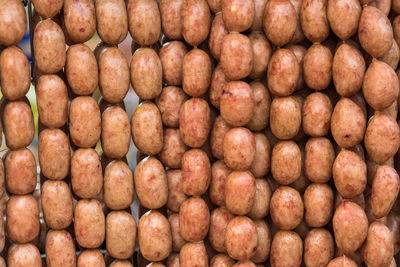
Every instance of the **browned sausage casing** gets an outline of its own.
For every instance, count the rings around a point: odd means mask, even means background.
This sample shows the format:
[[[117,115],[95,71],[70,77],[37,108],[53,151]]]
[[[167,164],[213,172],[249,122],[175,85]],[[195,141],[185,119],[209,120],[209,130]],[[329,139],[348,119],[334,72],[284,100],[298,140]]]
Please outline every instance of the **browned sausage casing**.
[[[334,195],[332,190],[329,185],[325,184],[314,183],[309,185],[305,191],[303,196],[304,200],[305,214],[305,220],[308,226],[313,227],[322,227],[329,223],[331,219],[333,213],[334,203]]]
[[[363,193],[367,183],[367,167],[365,161],[359,156],[355,152],[349,151],[351,150],[342,149],[336,158],[332,167],[332,173],[336,188],[342,197],[347,198],[353,198]]]
[[[121,43],[126,37],[128,32],[128,18],[126,5],[124,0],[96,0],[95,7],[96,5],[97,31],[101,39],[106,43],[113,45]]]
[[[378,112],[369,120],[368,126],[365,135],[364,140],[364,144],[368,154],[376,163],[380,164],[390,159],[395,154],[399,147],[400,143],[400,132],[399,127],[395,120],[390,116],[384,113]]]
[[[255,156],[251,166],[250,170],[256,178],[257,177],[263,177],[269,172],[270,168],[271,148],[270,143],[267,137],[262,133],[255,133],[254,135],[256,147]]]
[[[78,149],[73,153],[71,160],[71,182],[74,193],[78,196],[82,198],[95,198],[101,191],[103,184],[103,178],[101,164],[99,156],[94,149]]]
[[[307,266],[313,267],[322,266],[326,266],[333,257],[334,255],[334,241],[332,236],[329,231],[323,228],[315,228],[309,231],[304,241],[304,261]]]
[[[300,66],[298,61],[295,55],[291,50],[285,49],[277,49],[273,54],[269,62],[267,72],[267,79],[268,87],[270,91],[273,95],[280,96],[287,96],[293,93],[296,88],[297,83],[300,76]]]
[[[118,159],[124,157],[128,153],[130,140],[131,130],[129,118],[124,109],[118,106],[112,106],[104,111],[102,115],[101,142],[103,151],[106,156],[112,158],[116,158]]]
[[[327,2],[327,17],[331,28],[334,33],[342,40],[347,40],[356,33],[362,9],[359,0],[333,0]]]
[[[44,125],[50,128],[57,128],[62,126],[66,124],[68,116],[68,93],[67,88],[63,80],[59,76],[55,75],[42,75],[39,79],[36,85],[36,98],[40,122]]]
[[[182,66],[184,58],[188,51],[186,46],[183,42],[177,41],[172,41],[167,43],[162,46],[159,52],[159,56],[162,64],[162,74],[164,82],[171,86],[180,86],[182,83]]]
[[[41,267],[42,265],[42,261],[40,253],[38,249],[35,245],[29,243],[27,244],[13,244],[8,250],[7,261],[7,265],[3,266],[16,267],[24,266]]]
[[[219,206],[225,206],[225,187],[226,179],[231,172],[232,170],[221,160],[220,160],[213,163],[211,171],[211,179],[209,188],[208,192],[211,202]]]
[[[33,41],[34,47],[35,64],[38,68],[42,72],[51,74],[59,72],[64,67],[66,60],[66,46],[64,34],[60,26],[55,22],[50,19],[46,19],[38,24],[35,29]]]
[[[96,23],[95,4],[93,0],[64,0],[64,17],[65,27],[67,31],[69,37],[73,41],[77,43],[83,43],[87,41],[92,37],[96,30]]]
[[[179,261],[178,266],[183,267],[190,267],[194,266],[201,267],[208,267],[208,257],[207,253],[206,248],[203,242],[198,242],[200,243],[188,243],[183,246],[179,254]]]
[[[304,208],[303,201],[298,191],[290,187],[286,186],[281,186],[273,193],[270,202],[270,210],[271,218],[274,223],[279,229],[284,230],[290,230],[295,228],[302,222],[304,212]]]
[[[188,146],[197,148],[203,146],[207,140],[211,126],[211,113],[210,108],[207,102],[200,98],[191,98],[185,102],[182,106],[180,110],[179,125],[180,132],[183,142]]]
[[[343,148],[349,148],[353,147],[358,144],[363,140],[366,127],[366,118],[363,113],[362,109],[354,102],[348,98],[341,98],[337,103],[333,111],[331,118],[331,132],[334,139],[339,146]],[[347,115],[351,113],[351,116]]]
[[[81,247],[90,248],[96,248],[100,246],[103,242],[105,238],[105,219],[101,204],[98,200],[92,199],[94,200],[79,200],[75,208],[74,215],[74,224],[75,236],[78,243]]]
[[[234,260],[227,255],[225,254],[218,254],[213,257],[212,258],[210,262],[210,267],[232,267],[235,262]]]
[[[251,73],[253,66],[253,52],[250,40],[247,36],[239,33],[232,32],[227,35],[223,38],[221,46],[220,63],[225,75],[231,80],[238,80],[242,79],[246,77]]]
[[[116,47],[110,47],[100,54],[98,63],[99,67],[99,88],[102,95],[106,101],[114,104],[118,103],[122,101],[126,95],[129,89],[130,76],[129,75],[129,66],[127,61],[125,57],[120,50]]]
[[[245,82],[239,81],[232,81],[227,84],[224,88],[220,100],[220,109],[222,118],[229,124],[236,127],[242,126],[250,122],[252,118],[254,110],[254,95],[253,90],[250,85]]]
[[[70,233],[64,230],[59,231],[57,230],[51,230],[47,233],[45,242],[46,262],[47,266],[61,266],[72,267],[76,266],[76,253],[74,241]]]
[[[174,86],[168,86],[164,87],[160,95],[156,99],[156,104],[161,114],[162,121],[164,126],[169,127],[175,128],[179,126],[179,115],[180,109],[183,104],[188,98],[188,97],[181,88]]]
[[[32,193],[36,187],[37,181],[37,169],[34,154],[28,149],[20,149],[18,150],[13,150],[7,153],[4,163],[5,171],[6,184],[7,190],[11,193],[20,195]]]
[[[248,171],[235,171],[230,173],[226,179],[225,188],[225,201],[226,206],[233,214],[240,215],[244,215],[248,213],[252,210],[254,203],[256,192],[256,184],[254,176]]]
[[[375,7],[369,6],[365,6],[361,14],[359,22],[358,33],[358,38],[363,49],[374,58],[377,58],[385,54],[391,47],[394,40],[393,37],[393,33],[389,19],[380,10]]]
[[[231,128],[231,126],[225,122],[225,120],[220,116],[218,116],[215,120],[213,127],[211,131],[210,140],[211,151],[214,157],[215,157],[222,160],[224,158],[223,151],[223,144],[224,138],[226,134]]]
[[[270,257],[270,261],[271,267],[281,267],[288,266],[299,267],[302,261],[303,247],[303,242],[299,235],[295,232],[291,231],[285,231],[279,230],[275,235],[272,242],[271,246]]]
[[[272,100],[270,110],[270,128],[275,137],[281,140],[285,140],[290,139],[294,137],[298,134],[301,127],[302,119],[302,110],[301,103],[293,96],[289,96],[285,97],[276,97]]]
[[[96,89],[98,84],[98,65],[94,54],[89,47],[84,44],[77,44],[69,47],[67,51],[66,60],[66,65],[65,69],[67,78],[72,91],[73,92],[78,95],[89,95],[93,93]]]
[[[37,200],[31,195],[24,195],[20,196],[14,195],[10,197],[7,203],[6,214],[7,230],[8,236],[13,242],[18,243],[25,243],[29,242],[33,240],[38,236],[40,227],[39,222],[39,206]]]
[[[179,224],[179,215],[178,213],[174,213],[169,216],[168,220],[171,227],[172,245],[172,251],[179,252],[183,245],[184,245],[187,243],[181,235],[180,233]]]
[[[134,199],[134,190],[133,175],[131,170],[125,162],[121,161],[114,161],[109,164],[105,169],[104,174],[104,202],[109,209],[115,210],[119,210],[126,209],[130,206]]]
[[[309,88],[316,90],[322,90],[328,87],[331,81],[332,75],[332,63],[333,59],[332,54],[328,47],[320,44],[313,44],[307,51],[304,57],[303,62],[303,77],[305,82]]]
[[[86,249],[80,253],[77,262],[77,266],[80,267],[92,267],[96,266],[101,267],[106,267],[105,262],[103,256],[99,250],[95,249]]]
[[[182,87],[185,93],[189,95],[194,97],[198,97],[202,95],[207,92],[209,86],[211,81],[212,67],[211,60],[208,54],[204,51],[200,49],[194,48],[185,55],[183,59],[182,70]]]
[[[227,250],[228,255],[232,258],[238,260],[244,260],[249,259],[254,256],[257,250],[258,242],[258,235],[256,226],[252,220],[245,216],[238,216],[229,221],[226,230],[225,243]]]
[[[296,30],[297,24],[298,23],[297,18],[296,11],[293,5],[289,1],[269,0],[265,6],[263,24],[265,34],[270,41],[276,46],[280,47],[288,43],[292,38]]]
[[[156,211],[149,211],[140,218],[138,225],[138,238],[139,248],[141,253],[146,260],[153,261],[160,261],[168,257],[172,249],[172,238],[170,226],[167,218],[160,213]]]
[[[374,222],[369,226],[367,238],[364,245],[363,250],[363,259],[365,263],[369,266],[390,266],[393,259],[394,248],[393,247],[393,239],[392,234],[390,230],[387,226],[383,224],[378,222]]]
[[[30,65],[27,57],[21,49],[15,46],[11,46],[3,50],[0,57],[0,65],[1,87],[1,91],[3,95],[6,99],[12,100],[16,100],[23,97],[28,92],[30,85]]]
[[[225,240],[226,228],[230,220],[234,218],[234,215],[231,213],[225,208],[216,208],[211,212],[210,223],[210,227],[208,235],[208,238],[212,247],[217,251],[221,253],[227,252],[226,251]]]
[[[237,128],[233,128],[226,133],[224,139],[223,143],[223,147],[224,159],[227,166],[233,169],[242,171],[250,168],[254,159],[256,151],[256,145],[254,136],[252,132],[246,128],[239,127]]]
[[[131,119],[131,131],[133,140],[137,148],[144,153],[149,155],[153,155],[157,154],[162,151],[163,145],[163,133],[162,120],[160,112],[156,105],[151,102],[142,102],[137,108],[134,112]]]
[[[161,30],[161,21],[160,12],[156,0],[130,0],[127,5],[127,9],[129,21],[129,31],[133,39],[142,46],[151,45],[157,42],[160,36]]]
[[[89,96],[80,96],[71,101],[69,113],[69,130],[71,139],[76,146],[84,148],[89,148],[95,146],[100,138],[101,132],[101,117],[100,110],[99,106],[93,98]]]
[[[344,43],[337,48],[334,56],[332,64],[332,74],[333,80],[337,93],[342,96],[347,97],[353,95],[360,90],[362,84],[365,71],[366,67],[365,61],[360,51],[355,47],[350,44]],[[354,1],[358,3],[358,0],[351,0]]]
[[[305,37],[314,43],[317,42],[321,42],[325,40],[328,36],[330,32],[330,28],[328,22],[326,10],[327,10],[327,1],[323,0],[303,0],[300,13],[300,20]]]
[[[41,17],[47,18],[51,18],[55,16],[59,13],[63,6],[64,2],[63,0],[32,0],[35,10]]]
[[[13,150],[29,146],[33,139],[34,135],[34,123],[33,114],[29,104],[28,104],[23,101],[7,102],[4,108],[3,118],[2,118],[6,143],[7,147]]]
[[[56,129],[44,129],[39,135],[39,143],[38,147],[39,161],[41,169],[42,174],[46,177],[50,179],[60,180],[65,178],[68,174],[70,166],[70,157],[71,159],[69,140],[66,134],[62,130]]]
[[[215,16],[212,23],[208,42],[208,46],[213,57],[218,60],[220,59],[221,49],[223,38],[229,33],[225,26],[222,15],[222,13],[219,13],[215,15]]]
[[[167,179],[164,168],[162,164],[159,160],[154,157],[147,157],[138,164],[134,173],[134,177],[135,187],[136,193],[141,204],[145,207],[149,209],[156,209],[160,208],[166,204],[168,200],[168,186]]]
[[[209,159],[207,155],[203,150],[199,149],[191,149],[184,153],[182,160],[182,188],[183,192],[187,195],[200,196],[204,194],[207,190],[210,183],[211,175],[211,168]]]
[[[211,16],[209,8],[207,2],[204,0],[186,0],[182,5],[181,9],[182,29],[182,35],[186,42],[193,46],[196,46],[203,42],[207,37],[209,33],[211,21]]]
[[[181,168],[181,164],[183,155],[189,149],[183,142],[180,135],[179,129],[165,128],[164,131],[164,143],[163,148],[159,155],[160,160],[162,161],[165,166],[172,168]]]
[[[229,81],[229,80],[225,74],[220,64],[218,64],[215,68],[212,75],[211,80],[211,82],[209,90],[209,96],[211,104],[215,107],[219,109],[220,107],[221,95],[222,97],[223,90],[225,86]]]
[[[67,228],[71,224],[73,217],[73,201],[71,191],[67,184],[63,181],[54,181],[48,180],[42,185],[41,198],[41,202],[43,213],[44,218],[47,226],[53,229],[61,230]]]
[[[133,88],[137,95],[142,99],[148,100],[156,98],[161,93],[162,89],[162,63],[159,56],[157,54],[153,49],[144,47],[146,48],[140,48],[136,50],[132,57],[130,66],[131,70],[130,75]]]
[[[183,238],[187,241],[192,242],[198,242],[204,239],[208,233],[210,221],[210,213],[207,205],[203,199],[198,197],[192,197],[183,202],[180,208],[179,213],[179,221],[180,233]]]
[[[296,181],[300,177],[302,169],[302,160],[303,162],[301,151],[299,147],[295,142],[291,141],[281,141],[276,144],[272,150],[271,157],[271,173],[274,179],[279,183],[283,185],[287,185],[292,183]]]
[[[11,0],[7,1],[3,1],[0,5],[0,43],[6,46],[17,45],[21,41],[24,36],[26,32],[27,26],[27,21],[25,9],[21,1],[17,0]],[[33,0],[32,3],[39,2],[34,0]]]
[[[160,9],[161,21],[162,31],[165,35],[171,39],[179,40],[182,39],[182,25],[181,10],[184,0],[161,0],[159,5]]]
[[[364,211],[361,207],[354,203],[350,201],[345,200],[336,210],[332,220],[335,237],[336,244],[340,250],[347,254],[353,253],[355,251],[361,246],[367,236],[368,226],[368,220]]]
[[[136,245],[136,223],[132,215],[125,211],[112,211],[107,215],[106,222],[106,247],[108,252],[113,258],[122,259],[126,259],[132,256],[134,252]]]
[[[254,1],[252,0],[223,0],[222,3],[222,11],[223,19],[228,30],[232,32],[241,32],[245,31],[251,27],[253,23],[254,19],[255,10]]]

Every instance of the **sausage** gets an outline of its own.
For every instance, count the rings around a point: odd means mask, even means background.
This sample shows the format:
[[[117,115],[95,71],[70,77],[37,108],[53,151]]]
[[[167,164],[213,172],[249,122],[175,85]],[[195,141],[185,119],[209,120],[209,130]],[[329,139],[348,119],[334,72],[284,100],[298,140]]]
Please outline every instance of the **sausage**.
[[[164,168],[161,162],[154,157],[147,157],[139,163],[136,167],[134,174],[134,180],[136,193],[141,204],[145,207],[149,209],[156,209],[160,208],[166,204],[168,200],[168,186],[167,179]],[[153,197],[157,194],[157,198]]]
[[[130,136],[131,130],[129,118],[124,109],[118,106],[112,106],[104,111],[102,115],[101,128],[101,143],[103,152],[107,157],[114,158],[118,159],[123,157],[128,153],[130,142]]]
[[[72,222],[73,216],[73,202],[72,195],[70,189],[66,183],[62,181],[54,181],[48,180],[42,185],[41,202],[43,214],[45,221],[47,226],[53,229],[58,230],[64,229],[68,227]]]
[[[181,9],[182,31],[182,35],[185,41],[189,44],[195,47],[204,41],[207,37],[209,33],[211,21],[211,16],[209,8],[205,0],[189,0],[183,2]]]
[[[64,2],[63,0],[49,1],[51,0],[32,0],[35,10],[41,17],[47,18],[51,18],[55,16],[59,13],[63,6]]]
[[[224,139],[223,143],[223,147],[224,159],[227,166],[235,170],[242,171],[246,170],[250,168],[254,159],[256,150],[256,145],[254,135],[247,128],[239,127],[237,128],[233,128],[226,133]]]
[[[182,24],[181,11],[184,0],[161,0],[159,4],[161,19],[162,32],[171,39],[179,40],[182,39]]]
[[[80,200],[76,205],[74,213],[74,224],[75,236],[79,246],[86,248],[96,248],[100,246],[103,242],[105,238],[105,219],[101,204],[98,200],[92,199],[94,200]]]
[[[304,241],[304,261],[306,265],[311,267],[318,266],[326,266],[332,259],[334,255],[334,241],[332,236],[329,231],[323,228],[315,228],[309,231]]]
[[[114,210],[118,210],[127,209],[131,204],[134,200],[134,188],[133,175],[131,170],[125,162],[119,160],[109,163],[104,171],[104,187],[103,196],[105,205],[110,209]]]
[[[77,44],[69,47],[67,51],[66,58],[66,63],[65,70],[67,79],[73,93],[80,95],[91,95],[97,88],[99,79],[98,74],[98,66],[95,55],[89,47],[84,44]],[[84,0],[89,1],[91,0]]]
[[[77,261],[77,266],[80,267],[92,267],[90,266],[106,267],[105,262],[103,256],[99,250],[95,249],[89,249],[82,251],[79,255]]]
[[[313,227],[322,227],[329,223],[331,219],[333,213],[334,203],[334,195],[332,190],[329,185],[325,184],[313,183],[308,186],[305,191],[303,197],[304,200],[305,214],[304,218],[308,226]],[[326,262],[326,263],[332,258],[330,258]],[[332,246],[333,249],[333,243]]]
[[[210,213],[207,205],[203,199],[198,197],[192,197],[183,202],[180,208],[179,213],[179,226],[181,235],[186,241],[191,242],[198,242],[204,239],[209,231],[210,219]]]
[[[131,70],[130,75],[133,88],[137,95],[142,99],[149,100],[157,97],[161,93],[162,89],[162,63],[160,58],[154,50],[150,48],[140,48],[136,50],[132,57],[130,66]]]
[[[354,203],[350,201],[345,200],[342,204],[337,207],[332,220],[336,244],[341,251],[346,254],[352,253],[358,249],[362,244],[367,237],[368,225],[368,221],[364,211],[361,207]]]
[[[268,139],[264,134],[260,133],[256,133],[254,134],[256,149],[255,154],[250,170],[255,177],[263,177],[269,172],[270,168],[271,148],[270,143]]]
[[[27,57],[21,49],[16,46],[10,46],[2,51],[0,57],[0,66],[1,86],[1,90],[4,97],[9,100],[16,100],[25,96],[29,89],[30,85],[30,65]],[[0,43],[1,41],[1,35],[0,37]]]
[[[106,247],[108,252],[113,258],[122,259],[126,259],[132,256],[134,252],[136,245],[136,223],[133,217],[128,212],[122,211],[112,211],[107,215],[106,222]]]
[[[182,190],[186,195],[199,196],[203,195],[207,190],[209,186],[211,177],[211,167],[209,159],[207,155],[203,150],[199,149],[192,149],[187,151],[183,155],[182,160]]]
[[[161,21],[160,12],[156,0],[132,0],[128,2],[127,8],[129,23],[129,31],[132,37],[136,42],[142,46],[151,45],[157,42],[160,36],[161,30]]]
[[[328,36],[330,32],[330,28],[328,23],[327,14],[327,2],[329,1],[321,0],[316,1],[310,0],[303,0],[300,13],[300,20],[302,28],[304,34],[307,39],[314,43],[318,42],[320,43],[325,40]]]
[[[290,1],[283,1],[271,0],[266,3],[264,13],[263,26],[265,34],[272,43],[278,47],[280,47],[288,43],[293,37],[298,23],[297,18],[296,11],[294,7]]]
[[[109,44],[114,45],[121,43],[126,37],[128,32],[128,17],[126,5],[124,0],[97,0],[95,5],[96,9],[97,27],[97,31],[100,37],[104,42]]]
[[[249,211],[248,216],[255,220],[257,219],[261,219],[265,217],[266,217],[269,212],[270,200],[272,194],[270,186],[266,180],[262,178],[260,178],[255,180],[256,185],[256,189],[253,207],[252,208],[250,212]]]
[[[17,0],[3,1],[0,6],[0,43],[6,46],[17,45],[23,38],[26,32],[27,26],[27,21],[25,9],[21,1]],[[34,0],[33,3],[38,2]]]
[[[252,32],[249,36],[253,52],[253,67],[249,77],[253,79],[261,78],[266,73],[268,65],[272,52],[272,48],[270,44],[265,35],[260,32]]]
[[[344,1],[334,0],[332,1],[328,1],[327,6],[327,18],[329,22],[330,27],[335,34],[342,40],[347,40],[356,33],[362,9],[359,0],[348,0]]]
[[[168,220],[160,213],[156,211],[149,211],[140,218],[138,225],[138,234],[139,248],[141,253],[146,260],[153,261],[160,261],[168,257],[172,249],[172,238],[170,226]]]
[[[20,148],[24,148],[30,145],[34,137],[34,123],[33,114],[30,105],[21,100],[22,101],[18,101],[10,102],[6,103],[3,112],[3,118],[2,118],[4,130],[6,144],[9,149],[15,150]]]
[[[71,0],[65,0],[64,5],[64,21],[66,30],[70,39],[77,43],[83,43],[91,39],[96,30],[96,23],[95,4],[93,0],[81,0],[77,1]]]
[[[180,109],[183,104],[188,98],[188,97],[181,88],[174,86],[168,86],[164,87],[160,95],[156,99],[156,104],[161,114],[162,121],[164,126],[169,127],[175,128],[179,126],[179,115]],[[174,57],[174,62],[176,59]]]
[[[208,191],[209,196],[212,203],[219,206],[225,206],[225,186],[226,180],[228,176],[232,171],[222,160],[218,160],[220,161],[217,161],[212,164],[211,173],[211,179]]]
[[[132,115],[131,120],[131,131],[133,140],[137,148],[144,153],[149,155],[153,155],[157,154],[162,151],[163,145],[163,132],[161,115],[159,110],[156,105],[151,102],[142,102],[137,108]]]
[[[302,169],[302,164],[303,160],[299,146],[293,141],[281,141],[276,144],[272,150],[271,157],[271,173],[274,179],[279,183],[283,185],[287,185],[292,183],[296,181],[300,177]]]
[[[206,249],[203,242],[198,242],[200,243],[188,243],[183,246],[179,254],[179,261],[180,267],[192,267],[190,266],[207,267],[208,265],[208,257]]]
[[[186,46],[183,42],[177,41],[172,41],[164,44],[161,48],[159,52],[159,56],[162,64],[162,74],[164,82],[171,86],[180,86],[182,83],[182,66],[185,55],[189,52]],[[163,0],[161,4],[166,2],[169,0]],[[178,2],[181,0],[172,0]]]
[[[61,28],[57,23],[50,19],[47,19],[40,22],[36,27],[34,32],[33,41],[34,48],[35,64],[39,70],[45,73],[52,74],[59,72],[64,67],[66,60],[66,44],[64,34]]]
[[[368,230],[368,234],[363,249],[363,258],[365,263],[369,266],[389,266],[393,259],[394,248],[393,247],[392,233],[387,226],[383,224],[378,222],[374,222],[369,226]]]
[[[313,44],[307,51],[304,57],[303,62],[303,77],[305,82],[309,88],[316,90],[322,90],[328,87],[331,81],[332,77],[332,64],[333,58],[329,48],[323,45],[319,44]]]
[[[202,147],[207,140],[211,126],[211,112],[208,103],[204,100],[200,98],[191,98],[185,102],[182,106],[180,110],[179,125],[180,132],[183,142],[187,145],[195,148]]]
[[[275,235],[272,241],[270,255],[270,261],[271,267],[292,266],[300,266],[302,261],[303,244],[302,240],[298,234],[292,231],[285,231],[279,230]]]
[[[3,265],[5,266],[14,267],[24,266],[41,267],[42,265],[42,261],[40,253],[38,249],[35,245],[29,243],[27,244],[13,244],[8,250],[7,261],[7,265]]]
[[[290,139],[296,136],[299,132],[301,126],[302,120],[302,109],[301,104],[295,97],[291,96],[285,97],[276,97],[272,100],[270,108],[270,128],[272,133],[279,139],[283,140]]]
[[[226,206],[233,214],[238,215],[243,215],[247,214],[251,211],[254,204],[255,199],[256,195],[256,182],[254,176],[248,171],[235,171],[230,173],[226,179],[225,188],[225,198]]]
[[[71,183],[74,193],[78,196],[82,198],[95,198],[101,191],[103,184],[103,176],[100,159],[98,153],[93,149],[78,149],[73,153],[71,160]]]
[[[65,178],[68,174],[70,166],[70,157],[71,159],[69,140],[66,134],[62,130],[56,129],[45,129],[39,134],[38,149],[39,158],[39,162],[41,169],[43,175],[50,179],[60,180]]]
[[[37,82],[36,87],[36,98],[38,111],[39,115],[39,119],[42,124],[50,128],[56,128],[61,127],[66,124],[68,116],[68,93],[67,88],[63,80],[59,76],[55,75],[42,75]]]
[[[129,66],[127,61],[125,57],[120,50],[116,47],[107,47],[100,55],[98,60],[99,74],[99,88],[102,95],[106,101],[114,104],[118,103],[122,101],[126,95],[129,89],[130,76],[129,73]]]
[[[212,23],[209,36],[208,45],[211,54],[215,59],[219,60],[220,58],[222,42],[224,37],[229,33],[225,25],[223,18],[222,13],[219,13],[215,15],[215,16]]]
[[[9,193],[21,195],[31,193],[35,190],[37,182],[37,170],[35,158],[32,152],[28,149],[21,149],[17,150],[13,150],[8,152],[5,159],[4,163],[6,183],[7,189]]]
[[[254,221],[256,228],[258,236],[258,246],[255,255],[251,258],[252,262],[257,263],[261,263],[266,261],[269,256],[270,253],[271,239],[272,238],[269,226],[268,225],[263,219],[259,219],[259,220]]]
[[[37,200],[31,195],[14,195],[9,198],[7,203],[6,212],[7,231],[9,239],[16,243],[27,243],[35,239],[39,234],[39,208]]]
[[[238,260],[244,260],[249,259],[254,256],[257,250],[258,242],[258,235],[256,226],[252,220],[247,217],[243,216],[238,216],[230,220],[226,228],[225,243],[227,250],[228,255],[232,258]]]
[[[220,110],[222,118],[229,124],[233,126],[238,127],[243,126],[250,122],[252,118],[254,110],[255,102],[253,90],[248,83],[240,81],[234,81],[227,83],[223,89],[222,94],[220,100]]]
[[[213,249],[221,253],[226,252],[225,240],[226,228],[230,220],[234,218],[234,215],[225,208],[215,208],[211,213],[210,222],[210,226],[208,236],[209,241]]]
[[[273,193],[270,202],[270,210],[271,218],[273,222],[279,229],[284,230],[290,230],[296,228],[300,223],[303,217],[304,211],[304,205],[301,197],[298,191],[290,187],[286,186],[281,186]]]
[[[182,87],[185,93],[193,97],[198,97],[206,93],[211,82],[212,68],[211,60],[207,53],[200,49],[194,48],[186,54],[183,59],[182,68]]]
[[[63,230],[51,230],[47,233],[45,242],[46,262],[47,266],[62,266],[71,267],[76,266],[76,253],[74,241],[71,235],[67,231]]]
[[[211,80],[211,82],[209,90],[209,96],[211,104],[218,109],[220,109],[221,95],[222,97],[223,90],[226,84],[228,84],[229,80],[227,76],[225,75],[223,70],[220,64],[218,64],[215,68],[212,75]]]
[[[179,214],[175,213],[174,213],[170,215],[168,219],[171,228],[172,244],[172,251],[179,252],[183,245],[184,245],[187,243],[183,238],[180,233],[179,226]]]
[[[253,23],[254,19],[255,11],[254,0],[226,0],[222,2],[222,14],[224,22],[227,28],[231,32],[241,32],[245,31],[251,27]]]

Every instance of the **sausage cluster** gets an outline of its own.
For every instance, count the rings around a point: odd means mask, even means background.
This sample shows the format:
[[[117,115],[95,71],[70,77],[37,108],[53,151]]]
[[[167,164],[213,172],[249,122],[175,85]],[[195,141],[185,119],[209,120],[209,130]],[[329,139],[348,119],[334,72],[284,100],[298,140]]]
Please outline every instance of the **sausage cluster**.
[[[32,64],[18,44],[27,30],[27,17],[21,0],[0,0],[0,147],[3,133],[7,150],[0,162],[0,201],[0,239],[0,267],[36,266],[191,267],[282,267],[347,266],[396,267],[395,255],[400,252],[399,150],[400,144],[399,111],[400,0],[32,0]],[[34,87],[38,117],[38,154],[31,146],[35,136],[35,120],[27,94],[32,83]],[[140,100],[132,114],[127,114],[125,101],[131,87]],[[120,45],[127,37],[132,39],[131,55],[125,55]],[[101,41],[94,50],[86,44],[97,33]],[[137,147],[136,162],[126,155]],[[140,218],[133,217],[135,197]]]

